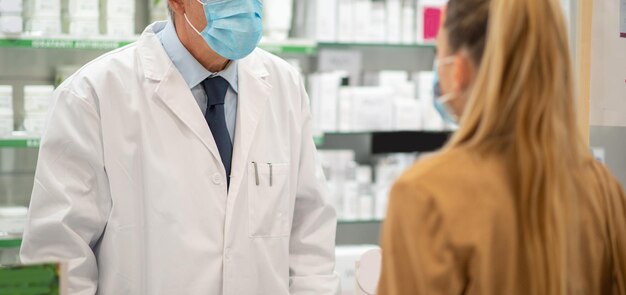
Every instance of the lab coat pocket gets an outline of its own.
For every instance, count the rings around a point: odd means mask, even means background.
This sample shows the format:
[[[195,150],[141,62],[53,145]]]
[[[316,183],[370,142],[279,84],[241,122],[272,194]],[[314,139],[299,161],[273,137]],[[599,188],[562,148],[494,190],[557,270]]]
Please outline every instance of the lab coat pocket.
[[[261,238],[284,237],[289,235],[289,213],[288,209],[289,205],[289,164],[284,163],[276,164],[254,162],[249,164],[248,179],[248,199],[249,221],[249,235],[253,238]]]

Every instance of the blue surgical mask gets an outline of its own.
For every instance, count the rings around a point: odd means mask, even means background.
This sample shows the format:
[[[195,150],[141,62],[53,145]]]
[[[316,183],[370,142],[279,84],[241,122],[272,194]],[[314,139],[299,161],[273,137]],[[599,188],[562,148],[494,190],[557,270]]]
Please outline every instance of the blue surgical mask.
[[[221,56],[230,60],[238,60],[247,56],[253,52],[259,43],[263,33],[262,18],[262,13],[263,5],[261,0],[196,0],[203,5],[205,14],[207,21],[207,25],[201,32],[193,26],[185,13],[185,18],[189,24],[207,43],[215,52]]]
[[[434,74],[433,85],[434,101],[433,99],[434,106],[438,113],[439,113],[443,120],[454,125],[454,126],[458,125],[458,118],[451,110],[447,103],[455,98],[455,96],[451,94],[443,94],[441,89],[440,82],[437,65],[435,65]]]

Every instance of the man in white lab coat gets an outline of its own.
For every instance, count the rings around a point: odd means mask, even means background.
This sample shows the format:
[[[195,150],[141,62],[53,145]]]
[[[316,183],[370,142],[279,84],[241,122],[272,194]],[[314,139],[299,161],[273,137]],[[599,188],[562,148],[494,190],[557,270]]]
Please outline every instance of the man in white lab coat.
[[[256,47],[261,36],[261,0],[170,0],[174,21],[156,23],[148,27],[136,43],[104,55],[82,68],[55,91],[48,127],[42,139],[29,219],[21,251],[22,262],[59,260],[68,262],[70,294],[147,295],[227,294],[231,295],[338,294],[339,282],[334,270],[335,211],[327,204],[323,177],[317,168],[307,98],[300,75],[285,62]]]

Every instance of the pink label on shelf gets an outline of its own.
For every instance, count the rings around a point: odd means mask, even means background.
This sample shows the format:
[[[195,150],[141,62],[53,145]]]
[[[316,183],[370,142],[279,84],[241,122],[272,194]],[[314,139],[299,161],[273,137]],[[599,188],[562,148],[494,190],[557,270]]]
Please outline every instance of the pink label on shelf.
[[[620,36],[622,38],[626,38],[626,33],[621,33]]]
[[[432,40],[436,39],[441,23],[442,11],[441,7],[428,7],[424,9],[424,40]]]

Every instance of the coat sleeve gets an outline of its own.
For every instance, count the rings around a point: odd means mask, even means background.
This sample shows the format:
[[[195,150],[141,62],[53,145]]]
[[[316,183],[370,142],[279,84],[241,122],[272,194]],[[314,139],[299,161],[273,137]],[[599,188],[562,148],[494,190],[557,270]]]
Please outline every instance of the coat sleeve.
[[[48,116],[48,126],[42,138],[28,218],[20,254],[23,263],[29,263],[58,261],[67,263],[70,294],[83,295],[93,295],[97,292],[98,268],[93,249],[103,232],[111,206],[108,182],[104,167],[102,142],[99,116],[95,102],[75,94],[70,90],[62,86],[54,93],[52,106]]]
[[[448,233],[446,229],[445,220],[436,199],[409,180],[400,180],[392,189],[388,211],[383,230],[382,239],[383,258],[381,278],[377,295],[425,294],[432,295],[455,294],[462,294],[463,283],[454,253],[450,246]]]
[[[311,117],[308,105],[308,98],[302,82],[300,82],[300,90],[302,99],[301,150],[299,160],[298,183],[290,245],[290,294],[295,295],[313,294],[320,295],[333,295],[339,293],[339,277],[334,273],[335,263],[335,239],[337,222],[335,211],[327,201],[328,194],[323,174],[315,171],[322,171],[316,160],[317,153],[313,139]]]

